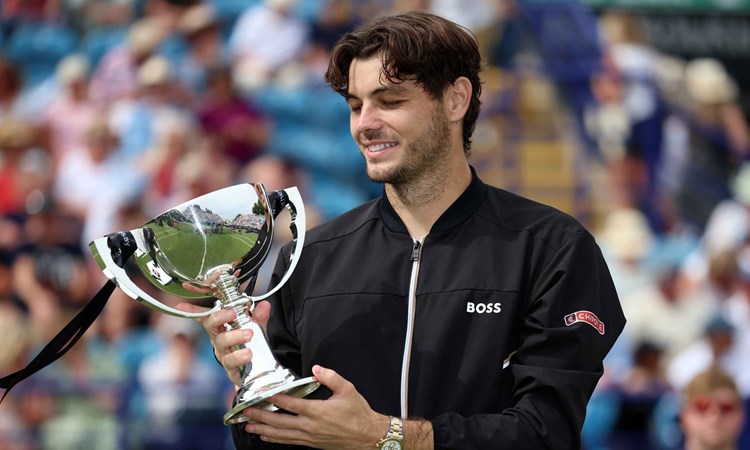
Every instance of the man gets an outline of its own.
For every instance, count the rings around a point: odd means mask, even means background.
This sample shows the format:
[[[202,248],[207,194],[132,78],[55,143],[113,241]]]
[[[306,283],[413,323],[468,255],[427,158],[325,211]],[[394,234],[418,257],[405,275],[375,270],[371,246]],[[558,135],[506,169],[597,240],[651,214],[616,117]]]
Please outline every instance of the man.
[[[343,37],[334,48],[325,79],[345,97],[351,109],[350,130],[366,161],[368,177],[385,185],[385,195],[308,232],[299,266],[279,294],[256,306],[253,317],[268,329],[270,343],[279,362],[302,376],[314,375],[324,386],[313,395],[323,400],[276,395],[270,401],[291,415],[249,408],[245,412],[253,421],[233,429],[237,448],[264,448],[261,441],[330,449],[428,449],[577,448],[587,401],[602,372],[602,360],[625,324],[608,270],[593,239],[575,220],[553,209],[481,183],[467,161],[480,101],[480,56],[473,36],[453,23],[428,13],[411,12],[380,18]],[[224,331],[224,324],[233,320],[236,313],[226,309],[203,319],[217,356],[236,385],[240,385],[238,367],[252,360],[250,351],[230,349],[251,339],[243,330]],[[290,252],[283,248],[272,283],[280,279]],[[187,311],[199,311],[197,306],[180,306]]]
[[[738,443],[744,421],[744,410],[735,382],[731,377],[718,368],[711,368],[695,376],[683,391],[683,405],[680,414],[680,423],[684,433],[686,450],[733,450],[739,448]]]

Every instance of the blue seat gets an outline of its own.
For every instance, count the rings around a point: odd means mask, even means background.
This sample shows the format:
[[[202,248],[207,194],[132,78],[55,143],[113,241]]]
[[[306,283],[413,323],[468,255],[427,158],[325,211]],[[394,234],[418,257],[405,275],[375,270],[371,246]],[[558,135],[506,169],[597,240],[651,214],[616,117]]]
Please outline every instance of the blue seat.
[[[209,0],[209,5],[210,3],[220,20],[234,20],[246,10],[259,4],[261,0]]]
[[[73,31],[59,24],[39,23],[21,23],[8,40],[6,47],[8,57],[19,65],[24,75],[27,86],[37,84],[53,74],[59,61],[67,55],[75,51],[77,47],[77,38]]]

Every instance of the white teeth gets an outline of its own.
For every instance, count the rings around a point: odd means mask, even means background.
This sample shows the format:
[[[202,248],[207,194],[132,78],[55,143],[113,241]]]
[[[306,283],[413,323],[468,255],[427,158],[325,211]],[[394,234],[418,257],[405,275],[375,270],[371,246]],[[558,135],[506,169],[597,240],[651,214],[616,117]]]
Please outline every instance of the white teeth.
[[[392,147],[396,145],[395,143],[385,143],[383,144],[373,145],[367,147],[369,151],[373,152],[377,152],[382,150],[386,148]]]

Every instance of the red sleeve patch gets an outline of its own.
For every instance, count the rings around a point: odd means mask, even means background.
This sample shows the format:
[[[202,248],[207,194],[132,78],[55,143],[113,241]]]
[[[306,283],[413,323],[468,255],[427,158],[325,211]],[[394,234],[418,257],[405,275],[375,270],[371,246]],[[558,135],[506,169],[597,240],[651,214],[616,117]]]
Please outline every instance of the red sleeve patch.
[[[564,321],[566,326],[570,326],[576,323],[581,322],[586,323],[590,325],[596,329],[601,335],[605,335],[605,326],[603,322],[593,313],[589,311],[582,310],[569,314],[564,317]]]

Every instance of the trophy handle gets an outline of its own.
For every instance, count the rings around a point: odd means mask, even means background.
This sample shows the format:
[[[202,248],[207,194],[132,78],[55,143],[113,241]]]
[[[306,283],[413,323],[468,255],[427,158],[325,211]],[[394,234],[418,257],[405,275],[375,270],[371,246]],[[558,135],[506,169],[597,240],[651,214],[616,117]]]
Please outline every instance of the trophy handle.
[[[222,309],[219,303],[209,310],[199,313],[190,313],[172,308],[164,304],[147,293],[143,290],[131,280],[125,270],[117,265],[112,257],[110,248],[107,243],[107,237],[94,239],[89,246],[92,253],[97,263],[106,277],[113,282],[128,296],[142,303],[152,309],[168,314],[179,317],[188,318],[195,318],[207,316]],[[142,229],[135,229],[130,231],[136,241],[137,251],[146,252],[148,247]]]
[[[306,218],[304,206],[299,190],[295,187],[290,187],[277,192],[281,194],[285,193],[288,198],[286,202],[282,202],[291,215],[291,219],[290,229],[292,233],[292,257],[290,265],[286,272],[278,284],[267,293],[257,296],[247,296],[249,301],[256,303],[269,297],[275,293],[286,284],[294,271],[300,259],[305,240],[306,224]]]

